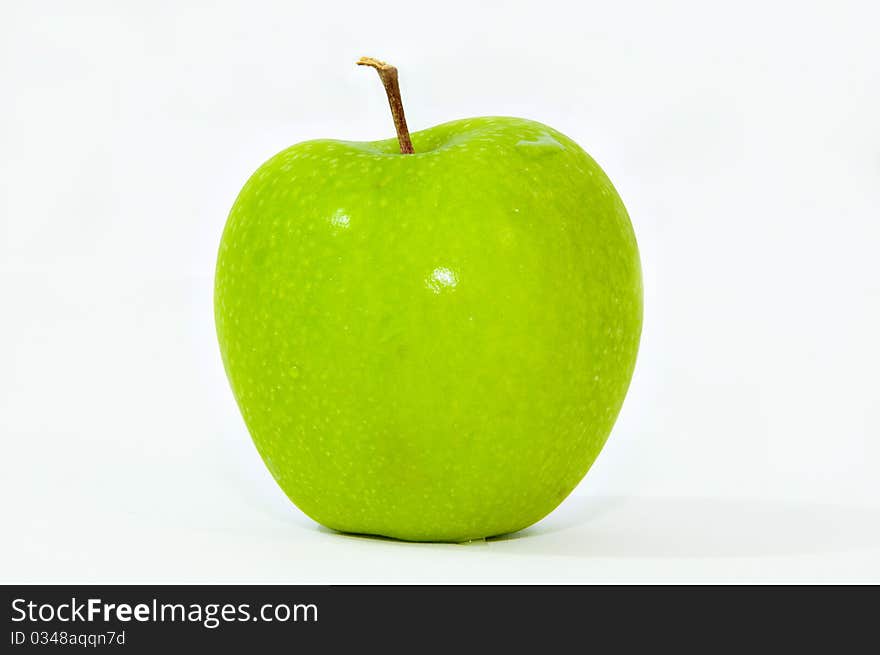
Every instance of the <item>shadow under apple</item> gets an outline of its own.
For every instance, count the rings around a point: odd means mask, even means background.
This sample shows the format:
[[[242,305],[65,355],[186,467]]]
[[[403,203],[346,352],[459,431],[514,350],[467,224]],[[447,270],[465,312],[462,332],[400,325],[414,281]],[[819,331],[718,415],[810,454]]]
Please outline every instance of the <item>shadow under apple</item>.
[[[315,528],[328,535],[399,547],[458,548],[463,545],[484,546],[499,554],[593,558],[725,558],[800,555],[842,552],[863,548],[880,548],[880,509],[863,508],[793,502],[738,499],[602,497],[573,496],[569,498],[558,510],[538,524],[516,533],[460,544],[406,542],[380,536],[342,533],[320,526]]]
[[[793,502],[739,499],[598,497],[574,496],[545,520],[521,532],[494,538],[490,542],[500,551],[519,554],[555,555],[588,558],[628,558],[747,557],[797,555],[840,552],[863,548],[880,548],[880,509],[863,508]]]

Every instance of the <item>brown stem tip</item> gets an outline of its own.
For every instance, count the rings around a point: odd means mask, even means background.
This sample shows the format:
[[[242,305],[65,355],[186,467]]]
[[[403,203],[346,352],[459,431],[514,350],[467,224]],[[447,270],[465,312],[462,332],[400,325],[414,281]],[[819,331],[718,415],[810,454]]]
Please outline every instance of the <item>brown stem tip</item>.
[[[370,66],[377,70],[387,95],[402,154],[413,154],[414,152],[408,129],[406,123],[399,86],[397,69],[388,63],[369,57],[361,57],[356,63],[363,66]]]

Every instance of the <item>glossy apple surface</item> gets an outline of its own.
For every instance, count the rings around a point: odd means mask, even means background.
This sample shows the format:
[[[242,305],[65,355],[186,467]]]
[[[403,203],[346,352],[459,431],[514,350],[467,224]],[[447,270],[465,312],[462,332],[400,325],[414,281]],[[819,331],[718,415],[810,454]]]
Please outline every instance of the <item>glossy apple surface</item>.
[[[396,140],[366,143],[319,140],[297,144],[267,161],[247,182],[231,210],[222,238],[216,270],[215,317],[222,356],[232,390],[260,455],[284,492],[307,515],[331,529],[415,540],[461,541],[518,531],[547,515],[572,491],[597,457],[620,410],[634,368],[642,323],[642,284],[636,239],[624,205],[604,172],[577,144],[544,124],[513,118],[478,118],[447,123],[412,135],[415,155],[400,155]]]

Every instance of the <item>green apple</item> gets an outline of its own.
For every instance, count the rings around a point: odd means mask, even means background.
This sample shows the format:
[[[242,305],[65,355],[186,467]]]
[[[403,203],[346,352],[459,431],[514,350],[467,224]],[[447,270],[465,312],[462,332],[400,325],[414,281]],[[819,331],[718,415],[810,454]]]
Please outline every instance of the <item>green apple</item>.
[[[605,173],[575,142],[546,125],[518,118],[484,117],[450,122],[411,134],[412,154],[402,154],[404,138],[373,142],[317,140],[297,144],[272,157],[250,177],[233,206],[221,240],[216,270],[215,319],[222,357],[235,398],[261,457],[283,491],[306,514],[331,529],[420,541],[463,541],[518,531],[547,515],[574,489],[596,459],[618,415],[634,369],[642,324],[642,284],[637,244],[625,207]]]

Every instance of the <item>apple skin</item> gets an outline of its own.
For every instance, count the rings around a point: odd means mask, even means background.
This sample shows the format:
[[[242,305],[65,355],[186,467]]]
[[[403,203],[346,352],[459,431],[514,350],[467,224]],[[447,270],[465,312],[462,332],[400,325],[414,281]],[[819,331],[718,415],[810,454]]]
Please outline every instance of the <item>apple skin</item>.
[[[546,516],[572,491],[596,459],[618,415],[634,369],[642,324],[642,279],[637,244],[627,212],[606,174],[577,144],[552,128],[524,119],[489,117],[454,121],[412,134],[416,154],[400,155],[396,139],[365,143],[319,140],[294,145],[263,164],[244,186],[230,213],[220,245],[215,280],[215,320],[222,357],[235,398],[261,457],[283,491],[306,514],[331,529],[418,541],[464,541],[518,531]]]

